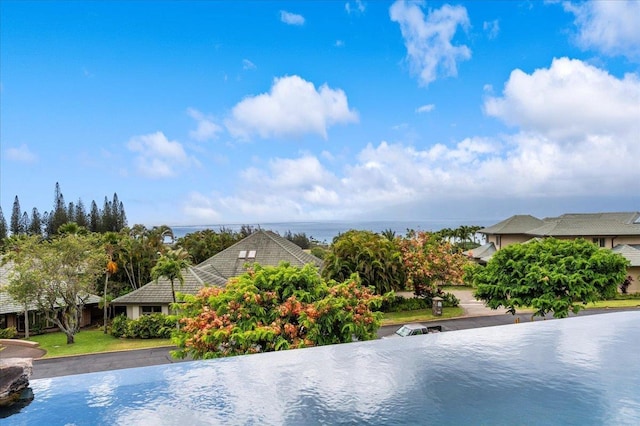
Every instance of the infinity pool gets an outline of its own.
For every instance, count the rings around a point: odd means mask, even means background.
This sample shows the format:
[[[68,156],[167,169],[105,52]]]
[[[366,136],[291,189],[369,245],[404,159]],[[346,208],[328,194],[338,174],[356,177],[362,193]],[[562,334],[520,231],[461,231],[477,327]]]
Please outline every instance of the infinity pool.
[[[180,425],[233,424],[264,425],[349,424],[530,425],[640,425],[640,311],[598,315],[348,344],[206,361],[200,361],[36,380],[30,382],[35,399],[18,413],[0,421],[4,425]]]

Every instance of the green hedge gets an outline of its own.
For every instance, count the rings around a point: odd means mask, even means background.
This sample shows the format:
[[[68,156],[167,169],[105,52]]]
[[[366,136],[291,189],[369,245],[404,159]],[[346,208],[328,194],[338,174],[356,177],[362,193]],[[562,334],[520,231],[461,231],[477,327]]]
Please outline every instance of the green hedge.
[[[172,333],[176,328],[176,324],[177,318],[174,316],[157,313],[156,314],[144,315],[135,320],[131,320],[124,315],[121,315],[113,319],[111,326],[111,333],[114,337],[135,338],[147,339],[152,338],[170,338]]]
[[[438,296],[442,298],[444,307],[456,307],[459,305],[460,301],[455,295],[437,290],[439,291],[426,294],[422,297],[417,297],[407,298],[397,295],[392,298],[387,299],[383,302],[380,310],[383,312],[397,312],[427,309],[432,308],[432,298]]]

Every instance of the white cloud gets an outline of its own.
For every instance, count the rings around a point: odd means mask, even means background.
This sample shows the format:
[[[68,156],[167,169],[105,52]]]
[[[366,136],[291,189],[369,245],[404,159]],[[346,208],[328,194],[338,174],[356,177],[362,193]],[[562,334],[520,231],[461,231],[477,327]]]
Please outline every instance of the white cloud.
[[[193,191],[188,196],[183,206],[182,210],[185,215],[190,218],[196,223],[200,224],[213,223],[220,220],[221,216],[214,206],[214,203],[212,199],[200,193]]]
[[[23,144],[18,147],[14,148],[8,148],[6,151],[7,158],[12,161],[20,162],[25,163],[33,163],[37,162],[38,158],[35,154],[31,152],[27,145]]]
[[[256,64],[247,59],[243,59],[242,62],[242,69],[246,71],[247,70],[252,70],[256,69]]]
[[[325,151],[316,156],[309,154],[296,158],[275,158],[262,167],[254,166],[241,172],[235,197],[211,198],[211,205],[216,205],[221,215],[235,220],[272,221],[342,219],[360,215],[371,215],[382,207],[390,214],[407,212],[407,205],[421,212],[431,207],[436,215],[441,205],[461,205],[489,204],[501,199],[509,199],[511,203],[526,203],[532,200],[568,200],[580,197],[594,199],[629,196],[637,193],[640,171],[636,164],[640,156],[640,80],[632,74],[619,79],[584,62],[562,58],[554,60],[549,68],[536,70],[529,75],[515,69],[507,82],[501,97],[488,97],[485,103],[485,111],[490,115],[518,127],[513,134],[496,137],[468,137],[449,145],[440,144],[419,148],[403,143],[382,142],[365,146],[353,161],[337,171],[330,171],[326,164],[336,165],[336,157]]]
[[[344,43],[345,44],[343,40],[336,40],[335,44],[333,45],[336,47],[344,47]]]
[[[418,107],[416,110],[417,113],[424,113],[433,111],[435,109],[435,105],[433,104],[428,104]]]
[[[246,70],[251,70],[256,69],[256,67],[254,63],[247,59],[243,59],[242,64],[243,62],[243,69]]]
[[[300,26],[304,24],[305,23],[305,19],[302,15],[291,13],[284,10],[280,11],[280,17],[281,21],[289,25],[293,25]]]
[[[439,205],[470,206],[467,212],[460,210],[459,215],[474,216],[474,205],[486,205],[508,200],[512,205],[538,199],[553,200],[597,199],[634,195],[640,181],[640,169],[637,163],[640,156],[640,79],[634,73],[618,78],[582,61],[562,58],[553,60],[550,66],[527,74],[519,70],[513,71],[500,96],[488,96],[483,106],[487,114],[515,127],[513,134],[490,137],[468,137],[451,144],[440,144],[419,148],[406,143],[382,142],[365,146],[351,162],[343,156],[324,151],[317,155],[305,154],[295,158],[274,158],[266,163],[258,162],[240,173],[233,196],[211,196],[193,201],[192,215],[203,218],[210,209],[209,217],[265,222],[304,220],[337,220],[384,211],[387,217],[409,211],[438,213]]]
[[[562,58],[553,60],[550,68],[536,70],[530,75],[518,70],[513,71],[500,98],[488,98],[485,103],[485,112],[519,128],[519,132],[509,137],[508,141],[513,148],[493,162],[493,173],[485,169],[487,179],[494,183],[500,179],[514,183],[513,188],[531,192],[570,195],[601,195],[628,194],[629,189],[637,186],[640,179],[640,170],[635,163],[640,156],[640,81],[636,75],[629,74],[620,79],[581,61]]]
[[[128,141],[127,146],[129,150],[138,154],[135,161],[139,173],[150,178],[163,178],[177,176],[178,169],[182,169],[192,165],[199,166],[199,163],[193,158],[188,156],[184,150],[182,144],[176,141],[169,141],[162,132],[156,132],[151,134],[135,136]]]
[[[585,49],[594,48],[607,55],[614,56],[621,55],[633,60],[640,60],[640,2],[635,0],[627,1],[595,1],[579,3],[563,2],[564,10],[575,14],[575,23],[578,28],[577,41],[578,45]]]
[[[582,138],[586,135],[603,135],[640,134],[640,81],[637,75],[627,74],[624,78],[619,79],[600,69],[578,60],[562,58],[553,60],[550,68],[538,69],[529,75],[520,70],[514,70],[505,86],[502,97],[488,97],[483,108],[487,114],[499,118],[510,125],[519,126],[522,130],[533,132],[559,140]]]
[[[440,9],[430,10],[426,19],[420,6],[416,4],[409,4],[402,0],[398,0],[390,7],[390,17],[392,21],[399,23],[407,51],[407,58],[412,71],[419,76],[420,84],[426,86],[441,76],[457,76],[457,62],[471,58],[471,50],[466,45],[454,46],[452,40],[459,26],[466,31],[470,24],[466,9],[461,6],[444,5]]]
[[[327,139],[327,128],[332,125],[358,122],[358,114],[349,108],[347,97],[341,89],[332,89],[324,83],[317,91],[314,84],[294,75],[275,79],[270,92],[247,98],[235,105],[232,110],[231,117],[226,122],[227,128],[232,136],[243,139],[248,139],[253,135],[257,135],[262,138],[277,137],[295,137],[310,133],[316,133]]]
[[[483,30],[486,32],[489,39],[493,39],[497,37],[499,33],[500,29],[498,20],[494,20],[492,21],[487,21],[483,22]]]
[[[206,116],[199,111],[193,108],[187,108],[187,114],[197,122],[197,129],[189,132],[189,137],[199,142],[210,140],[217,138],[218,134],[223,131],[222,127],[214,122],[211,118]]]
[[[363,13],[366,9],[366,4],[360,0],[356,0],[352,3],[350,2],[346,2],[345,5],[345,11],[349,14],[356,13]]]

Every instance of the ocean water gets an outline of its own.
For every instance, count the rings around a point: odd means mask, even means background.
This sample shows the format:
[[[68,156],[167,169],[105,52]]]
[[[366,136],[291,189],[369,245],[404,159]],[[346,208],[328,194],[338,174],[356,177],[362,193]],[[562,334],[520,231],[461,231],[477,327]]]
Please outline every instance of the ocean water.
[[[306,222],[288,222],[253,224],[246,224],[257,228],[273,231],[283,235],[290,230],[293,234],[301,233],[320,242],[331,243],[334,237],[351,229],[364,230],[379,232],[389,229],[393,230],[398,235],[405,235],[408,230],[412,229],[418,231],[436,231],[446,228],[456,228],[462,225],[468,225],[488,226],[494,223],[485,222],[479,223],[462,222],[454,220],[434,220],[430,221],[328,221]],[[240,230],[242,224],[230,224],[224,225],[214,224],[212,225],[184,226],[173,226],[172,229],[176,237],[181,237],[189,233],[205,229],[220,230],[222,227],[236,231]]]
[[[639,425],[640,418],[640,312],[620,312],[606,314],[439,333],[420,336],[344,344],[204,361],[198,361],[37,380],[30,381],[34,399],[18,412],[0,420],[3,425],[340,425]]]

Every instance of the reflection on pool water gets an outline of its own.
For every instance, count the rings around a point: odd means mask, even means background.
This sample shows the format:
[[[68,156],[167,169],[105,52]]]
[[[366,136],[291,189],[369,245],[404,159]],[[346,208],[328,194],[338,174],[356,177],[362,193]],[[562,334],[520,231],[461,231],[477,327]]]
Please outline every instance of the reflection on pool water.
[[[276,424],[436,424],[537,425],[640,424],[640,312],[622,312],[609,314],[451,332],[404,338],[364,342],[206,361],[200,361],[36,380],[30,383],[36,399],[18,413],[2,420],[3,424],[64,425],[115,424],[119,425]]]

